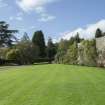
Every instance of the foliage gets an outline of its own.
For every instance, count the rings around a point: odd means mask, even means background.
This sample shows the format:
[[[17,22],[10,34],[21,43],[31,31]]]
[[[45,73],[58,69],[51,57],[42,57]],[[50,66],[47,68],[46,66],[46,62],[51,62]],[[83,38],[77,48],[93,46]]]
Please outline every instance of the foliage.
[[[16,42],[16,37],[12,34],[19,32],[16,30],[10,30],[9,28],[9,24],[8,24],[4,21],[0,21],[0,46],[11,46],[12,45],[15,40]]]
[[[69,41],[61,39],[61,40],[58,45],[58,48],[57,53],[55,57],[55,62],[58,63],[64,63],[64,58],[68,48],[69,48]]]
[[[39,48],[40,53],[39,51],[39,57],[43,58],[44,56],[45,58],[46,53],[45,52],[46,48],[45,44],[44,35],[42,31],[36,31],[33,36],[32,41],[33,45],[40,47]]]
[[[95,38],[98,38],[103,36],[102,32],[98,27],[97,31],[96,29]]]
[[[78,32],[75,36],[71,37],[69,41],[69,45],[72,45],[74,42],[79,43],[83,41],[85,39],[81,38],[80,37]]]
[[[6,47],[2,48],[4,47],[0,48],[0,58],[2,59],[6,59],[6,55],[8,51],[9,53],[10,49],[11,48],[6,48],[8,47],[4,48]]]
[[[103,36],[105,36],[105,32],[104,31]]]
[[[19,61],[21,56],[21,52],[17,49],[11,49],[11,50],[7,52],[6,57],[6,59],[11,60],[15,60]]]
[[[48,39],[48,40],[46,52],[47,52],[47,57],[50,59],[54,59],[54,57],[56,53],[56,47],[53,42],[51,38]]]
[[[74,38],[76,43],[80,43],[81,41],[81,37],[80,39],[79,34],[78,32]]]
[[[66,54],[64,58],[64,63],[71,64],[77,64],[78,54],[78,47],[76,42],[75,42],[71,45],[70,45],[69,49],[68,49]]]
[[[96,43],[95,40],[90,40],[92,41],[86,40],[81,43],[82,49],[80,47],[79,53],[80,59],[79,60],[79,64],[81,64],[81,61],[82,63],[82,65],[92,66],[96,66],[97,64],[97,56],[96,45],[95,47]],[[83,59],[81,59],[82,57]],[[80,60],[84,60],[82,61]]]
[[[9,26],[6,22],[2,21],[0,23],[0,59],[4,59],[4,61],[7,57],[7,60],[10,59],[16,60],[20,62],[22,64],[32,64],[37,61],[38,62],[49,61],[50,64],[53,59],[56,63],[71,64],[77,64],[91,66],[96,66],[98,61],[98,63],[101,62],[100,64],[103,65],[105,64],[102,62],[105,62],[100,55],[104,57],[104,52],[98,53],[97,54],[96,44],[95,40],[85,40],[81,38],[80,37],[78,32],[75,36],[72,36],[69,40],[65,40],[61,39],[61,41],[57,43],[54,44],[51,38],[48,39],[48,42],[46,46],[45,42],[44,35],[42,31],[36,31],[33,36],[31,41],[26,31],[20,41],[17,41],[17,43],[13,42],[17,40],[17,38],[13,35],[19,31],[15,30],[11,30],[10,31]],[[105,36],[105,33],[104,33],[98,28],[96,31],[95,37],[98,38],[104,36]]]
[[[18,48],[21,53],[21,57],[20,60],[22,64],[30,64],[34,63],[34,59],[37,58],[38,58],[39,50],[39,48],[31,43],[32,42],[21,42],[16,45],[17,50]]]
[[[23,37],[22,37],[20,42],[19,42],[13,47],[12,48],[10,51],[10,52],[7,53],[7,59],[11,59],[9,58],[20,61],[21,64],[30,64],[34,63],[34,61],[37,57],[38,59],[39,50],[37,46],[33,45],[29,38],[27,34],[24,34]],[[18,50],[18,54],[17,52]]]
[[[70,40],[64,40],[62,39],[59,43],[58,49],[57,53],[55,57],[55,62],[60,63],[75,64],[77,64],[78,52],[78,43],[79,43],[85,39],[81,39],[79,36],[79,33],[77,33],[77,35],[73,37],[70,38]]]
[[[18,61],[22,64],[32,64],[37,61],[38,62],[48,61],[52,61],[54,58],[56,51],[56,45],[53,44],[52,40],[49,40],[48,43],[47,49],[44,48],[46,48],[44,40],[43,40],[44,38],[44,37],[41,33],[41,35],[38,34],[40,36],[38,40],[37,40],[35,39],[37,43],[37,44],[33,43],[30,39],[27,33],[24,33],[24,34],[20,41],[18,41],[15,45],[10,48],[6,47],[8,48],[4,47],[1,51],[0,49],[0,57],[8,60],[14,60]],[[44,50],[43,54],[43,58],[40,54],[42,53],[41,50],[44,49],[47,51],[45,52]],[[42,39],[43,41],[43,43],[41,43],[40,39]],[[41,44],[43,44],[44,42],[44,45]],[[37,36],[37,34],[35,35]],[[40,42],[39,44],[38,42],[39,42]],[[9,50],[6,50],[7,49]]]
[[[26,42],[30,42],[30,39],[27,33],[25,32],[22,38],[21,37],[21,42],[28,43]]]

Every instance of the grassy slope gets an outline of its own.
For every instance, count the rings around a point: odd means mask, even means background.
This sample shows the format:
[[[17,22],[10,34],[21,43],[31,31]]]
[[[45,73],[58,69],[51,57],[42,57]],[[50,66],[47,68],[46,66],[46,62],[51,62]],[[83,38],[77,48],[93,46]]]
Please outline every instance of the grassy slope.
[[[82,67],[65,65],[35,65],[37,66],[33,66],[13,67],[6,67],[0,68],[0,105],[105,105],[105,72],[103,69],[95,68]]]

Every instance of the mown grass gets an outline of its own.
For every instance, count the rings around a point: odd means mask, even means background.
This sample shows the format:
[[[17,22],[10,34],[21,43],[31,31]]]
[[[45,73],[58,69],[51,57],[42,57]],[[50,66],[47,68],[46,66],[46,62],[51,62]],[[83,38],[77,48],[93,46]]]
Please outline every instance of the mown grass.
[[[91,67],[72,66],[68,65],[59,65],[53,64],[55,65],[35,65],[31,66],[9,67],[4,67],[0,68],[0,105],[105,105],[105,73],[104,69]]]

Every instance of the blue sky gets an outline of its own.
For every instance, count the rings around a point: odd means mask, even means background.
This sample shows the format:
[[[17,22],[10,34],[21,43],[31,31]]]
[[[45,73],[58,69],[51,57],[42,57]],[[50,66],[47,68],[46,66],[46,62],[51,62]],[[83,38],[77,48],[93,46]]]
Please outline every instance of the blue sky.
[[[105,0],[0,0],[0,20],[4,20],[11,24],[11,27],[20,31],[19,36],[22,36],[24,32],[27,32],[31,38],[31,35],[32,37],[34,31],[41,30],[43,30],[44,33],[46,38],[47,38],[50,36],[55,39],[58,39],[62,37],[66,38],[66,39],[70,37],[70,36],[78,31],[86,37],[88,36],[87,34],[89,33],[89,36],[90,38],[90,35],[98,27],[102,28],[103,32],[105,29],[105,25],[102,23],[105,23]],[[88,32],[83,32],[85,31],[89,31],[87,30],[92,31],[91,33]]]

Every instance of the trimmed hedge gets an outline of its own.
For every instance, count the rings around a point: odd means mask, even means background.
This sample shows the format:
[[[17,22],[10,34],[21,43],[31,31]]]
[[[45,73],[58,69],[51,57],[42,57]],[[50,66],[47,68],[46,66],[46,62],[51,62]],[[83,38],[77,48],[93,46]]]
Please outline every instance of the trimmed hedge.
[[[21,61],[13,60],[0,59],[0,65],[7,65],[11,64],[24,65],[20,63],[22,62]],[[53,59],[45,58],[37,58],[39,59],[34,59],[34,62],[33,60],[32,64],[37,63],[46,63],[44,62],[50,63],[55,59],[51,58]]]
[[[55,59],[53,58],[49,59],[51,58],[37,58],[39,59],[34,59],[34,63],[39,63],[46,62],[50,63]]]
[[[16,60],[12,60],[0,59],[0,65],[4,65],[11,64],[16,64],[21,65],[19,61]]]

